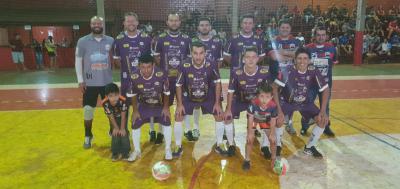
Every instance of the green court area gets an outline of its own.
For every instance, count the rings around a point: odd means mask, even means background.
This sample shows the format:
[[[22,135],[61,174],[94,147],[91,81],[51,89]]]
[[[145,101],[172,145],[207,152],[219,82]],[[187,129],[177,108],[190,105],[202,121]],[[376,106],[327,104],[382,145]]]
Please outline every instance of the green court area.
[[[49,73],[46,71],[30,71],[24,72],[8,71],[4,71],[0,72],[0,85],[6,85],[29,84],[47,84],[70,83],[76,83],[76,76],[74,68],[66,68],[64,69],[60,69],[54,73]],[[400,75],[400,64],[373,64],[358,66],[345,64],[343,65],[336,65],[333,70],[334,76],[359,76],[382,75]],[[220,70],[222,79],[229,79],[229,69],[224,68]],[[119,70],[114,70],[113,74],[114,78],[114,81],[120,81]]]

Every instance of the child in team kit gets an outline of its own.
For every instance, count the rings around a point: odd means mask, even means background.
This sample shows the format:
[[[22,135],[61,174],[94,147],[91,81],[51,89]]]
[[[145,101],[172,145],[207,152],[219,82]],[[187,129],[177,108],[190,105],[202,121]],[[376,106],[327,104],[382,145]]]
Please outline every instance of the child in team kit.
[[[106,85],[105,90],[106,97],[103,101],[102,104],[104,108],[106,114],[109,119],[111,130],[111,134],[112,138],[111,141],[112,161],[117,161],[121,153],[122,159],[127,160],[129,157],[130,145],[129,136],[129,132],[127,128],[127,112],[129,107],[126,103],[126,99],[119,94],[119,89],[117,85],[113,83],[109,83],[111,84]]]
[[[253,144],[255,136],[254,130],[257,129],[257,124],[262,131],[268,139],[269,145],[262,147],[261,150],[263,154],[266,159],[271,159],[271,166],[273,168],[276,157],[276,147],[275,130],[277,115],[277,106],[273,100],[272,89],[271,85],[266,83],[262,83],[257,90],[257,96],[252,101],[248,107],[247,112],[247,137],[245,151],[245,158],[242,167],[245,171],[250,169],[250,155],[252,151]]]

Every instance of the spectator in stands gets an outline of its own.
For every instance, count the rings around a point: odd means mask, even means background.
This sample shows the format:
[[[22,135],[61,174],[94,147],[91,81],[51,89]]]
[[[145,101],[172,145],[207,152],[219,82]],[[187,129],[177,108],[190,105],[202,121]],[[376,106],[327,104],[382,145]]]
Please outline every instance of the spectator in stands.
[[[62,41],[60,45],[60,46],[64,48],[67,48],[71,45],[70,44],[67,39],[66,37],[63,37]]]
[[[314,19],[312,7],[311,5],[308,5],[307,8],[305,8],[303,12],[304,16],[304,20],[307,25],[311,19],[312,20]]]
[[[302,33],[303,32],[299,32],[297,36],[295,38],[299,40],[300,41],[300,45],[303,46],[305,45],[305,39]]]
[[[352,47],[350,43],[350,38],[348,34],[344,34],[339,37],[339,44],[340,50],[344,52],[345,54],[343,55],[350,56],[352,53]]]
[[[382,5],[380,5],[376,12],[377,12],[377,16],[381,19],[383,19],[383,18],[385,15],[385,10],[384,10]]]
[[[390,59],[391,54],[390,49],[391,51],[391,45],[388,41],[387,39],[383,39],[385,40],[380,44],[376,50],[381,58],[383,63],[388,63]]]
[[[397,21],[397,19],[393,19],[395,20],[392,20],[389,24],[387,29],[388,33],[387,39],[390,39],[393,33],[396,32],[396,33],[400,31]]]
[[[26,69],[25,65],[24,64],[24,56],[23,51],[24,45],[19,34],[17,33],[16,33],[13,40],[9,41],[10,46],[12,50],[12,59],[16,66],[18,71],[25,71]]]
[[[33,41],[32,48],[33,48],[35,53],[36,67],[37,70],[42,70],[44,68],[43,63],[43,48],[41,44],[42,43],[40,43],[35,39],[33,39]]]
[[[45,42],[45,46],[50,60],[50,66],[49,71],[51,72],[55,72],[56,70],[56,45],[54,41],[52,36],[48,36],[48,38]]]
[[[145,26],[145,28],[146,32],[150,34],[151,32],[152,34],[153,28],[152,26],[149,21]]]

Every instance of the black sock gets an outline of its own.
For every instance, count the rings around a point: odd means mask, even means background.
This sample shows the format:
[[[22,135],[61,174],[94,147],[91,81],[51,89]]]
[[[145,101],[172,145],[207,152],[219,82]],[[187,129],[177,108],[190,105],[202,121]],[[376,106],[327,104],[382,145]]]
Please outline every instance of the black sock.
[[[93,137],[91,136],[93,136],[92,131],[92,127],[89,127],[85,126],[85,136]]]

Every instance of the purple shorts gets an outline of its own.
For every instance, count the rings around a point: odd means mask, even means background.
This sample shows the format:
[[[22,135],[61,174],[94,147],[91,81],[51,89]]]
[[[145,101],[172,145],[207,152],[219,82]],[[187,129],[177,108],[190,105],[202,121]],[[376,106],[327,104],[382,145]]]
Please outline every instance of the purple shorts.
[[[127,97],[127,93],[130,92],[129,87],[130,87],[128,81],[124,80],[121,81],[120,93],[122,97],[123,95],[126,99],[126,102],[129,107],[131,104],[131,97]]]
[[[247,111],[247,109],[249,105],[249,103],[242,102],[237,99],[238,98],[233,98],[232,100],[232,104],[231,108],[233,119],[239,119],[240,115],[241,112],[243,111]]]
[[[216,115],[215,111],[214,113],[213,111],[213,107],[215,102],[215,98],[211,97],[206,98],[203,102],[196,102],[190,101],[188,97],[183,96],[182,99],[183,102],[182,102],[185,109],[185,115],[192,115],[193,113],[193,109],[200,107],[202,110],[202,114],[211,114]],[[209,96],[215,95],[216,94],[211,91],[209,91]]]
[[[161,115],[162,113],[162,107],[155,107],[147,106],[143,104],[139,104],[138,106],[138,110],[141,118],[132,123],[132,129],[136,129],[140,128],[143,124],[148,123],[150,122],[150,118],[153,117],[154,117],[154,123],[159,123],[162,125],[166,126],[170,126],[171,124],[170,118]]]
[[[313,103],[301,104],[291,104],[284,101],[279,102],[281,103],[282,110],[285,116],[286,115],[292,115],[295,111],[299,111],[302,116],[305,120],[309,120],[309,119],[313,118],[318,115],[320,111],[318,107]]]

